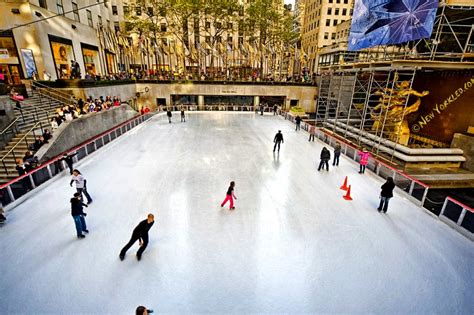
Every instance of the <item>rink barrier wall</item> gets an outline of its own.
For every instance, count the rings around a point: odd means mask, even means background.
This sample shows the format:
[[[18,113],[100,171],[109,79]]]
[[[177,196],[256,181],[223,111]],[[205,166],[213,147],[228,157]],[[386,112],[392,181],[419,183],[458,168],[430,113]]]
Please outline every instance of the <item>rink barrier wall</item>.
[[[60,160],[64,154],[71,154],[76,153],[74,160],[75,163],[106,145],[145,121],[152,117],[155,113],[149,113],[136,116],[104,132],[61,154],[42,164],[28,173],[0,186],[0,193],[3,206],[13,206],[25,196],[48,181],[53,178],[67,168],[66,162]]]
[[[389,177],[393,177],[396,187],[403,192],[406,197],[417,205],[424,209],[430,214],[437,217],[444,222],[472,240],[474,240],[474,209],[448,196],[445,200],[440,214],[436,215],[427,208],[425,206],[429,189],[428,185],[413,177],[371,156],[366,168],[378,176],[385,180]],[[358,163],[360,160],[358,153],[360,150],[355,146],[339,139],[327,132],[315,126],[315,137],[333,147],[338,143],[341,145],[341,152],[345,155]],[[279,114],[291,122],[295,124],[295,117],[283,111],[279,111]],[[300,128],[308,132],[311,125],[302,121]]]

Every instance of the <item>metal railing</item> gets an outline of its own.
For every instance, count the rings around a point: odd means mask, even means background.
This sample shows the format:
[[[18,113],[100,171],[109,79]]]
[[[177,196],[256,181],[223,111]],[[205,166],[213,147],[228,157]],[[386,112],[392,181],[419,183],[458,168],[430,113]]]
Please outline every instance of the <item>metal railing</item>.
[[[375,174],[384,179],[392,177],[396,186],[403,192],[405,196],[417,205],[433,213],[427,207],[427,197],[429,189],[428,185],[405,173],[392,167],[379,159],[370,157],[366,168]],[[442,221],[452,223],[450,225],[467,237],[474,240],[474,210],[451,197],[447,197],[445,201],[439,217]],[[355,146],[335,137],[327,132],[315,126],[315,137],[331,146],[335,146],[336,142],[340,144],[342,153],[357,162],[360,162],[359,149]],[[289,121],[295,123],[295,117],[286,112],[279,111],[279,114]],[[309,132],[311,125],[301,121],[301,129]]]
[[[439,216],[442,221],[452,226],[468,237],[474,240],[473,236],[474,230],[474,209],[448,196],[445,200]]]
[[[64,161],[61,161],[63,154],[77,153],[74,158],[76,162],[91,154],[99,149],[150,118],[155,114],[151,113],[150,114],[140,115],[126,121],[113,128],[106,131],[46,162],[28,173],[18,177],[5,184],[0,185],[0,193],[1,201],[4,206],[11,204],[15,201],[24,196],[30,191],[40,186],[60,173],[67,167]]]
[[[5,173],[7,176],[9,175],[8,168],[5,163],[5,159],[6,159],[11,156],[15,162],[17,160],[17,156],[15,154],[15,150],[20,144],[25,143],[28,149],[30,146],[27,139],[31,132],[33,135],[35,139],[36,137],[35,128],[36,130],[39,124],[40,126],[40,122],[38,122],[34,124],[34,126],[29,129],[24,136],[17,141],[8,152],[3,155],[0,159],[2,163]],[[43,132],[42,128],[41,129]]]
[[[6,135],[11,133],[14,134],[18,133],[18,129],[16,124],[20,118],[18,117],[17,117],[8,125],[0,132],[1,137],[4,142],[5,140]]]
[[[59,90],[55,90],[48,86],[44,84],[40,83],[36,81],[31,81],[31,87],[32,91],[37,93],[41,96],[47,97],[50,101],[50,107],[51,105],[51,99],[53,99],[61,103],[63,103],[67,105],[75,105],[72,99],[71,100],[71,95],[66,94],[68,93],[60,92]]]

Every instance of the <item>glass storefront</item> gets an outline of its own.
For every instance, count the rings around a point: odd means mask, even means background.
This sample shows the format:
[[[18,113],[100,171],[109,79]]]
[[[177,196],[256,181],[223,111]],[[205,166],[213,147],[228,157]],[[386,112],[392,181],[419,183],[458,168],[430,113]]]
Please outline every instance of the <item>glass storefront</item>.
[[[0,34],[0,71],[3,75],[4,81],[7,84],[21,84],[21,72],[20,63],[16,47],[12,33],[6,32]]]
[[[93,77],[100,74],[101,73],[100,68],[100,59],[98,49],[97,47],[81,43],[82,51],[84,62],[86,76]]]
[[[69,79],[71,76],[71,61],[75,60],[73,48],[72,41],[54,36],[49,35],[52,52],[53,57],[58,78],[63,79]]]

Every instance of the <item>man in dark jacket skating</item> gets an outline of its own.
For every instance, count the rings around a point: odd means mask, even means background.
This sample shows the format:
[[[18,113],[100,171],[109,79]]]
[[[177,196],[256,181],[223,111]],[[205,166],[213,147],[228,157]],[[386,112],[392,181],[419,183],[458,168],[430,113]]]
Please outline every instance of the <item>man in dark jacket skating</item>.
[[[130,241],[124,246],[119,255],[119,257],[122,261],[125,257],[125,255],[129,248],[138,240],[140,247],[136,255],[138,260],[140,260],[142,254],[146,248],[149,240],[148,236],[148,232],[154,224],[154,215],[149,213],[147,219],[142,221],[137,225],[133,231]]]
[[[86,225],[85,218],[84,218],[87,214],[83,212],[83,206],[88,207],[87,205],[82,202],[82,197],[81,193],[75,193],[73,199],[72,197],[70,201],[71,203],[71,214],[74,220],[76,228],[77,233],[77,237],[81,239],[86,237],[82,233],[82,232],[86,233],[90,232],[87,229]]]
[[[274,147],[273,151],[274,153],[278,145],[278,153],[280,150],[280,144],[283,143],[284,143],[283,134],[282,135],[281,130],[278,130],[278,133],[275,135],[274,140]]]
[[[381,187],[380,203],[378,209],[376,210],[386,213],[388,208],[389,199],[393,197],[393,191],[395,187],[395,184],[392,177],[388,177],[386,181]]]
[[[319,171],[320,171],[322,167],[324,170],[324,164],[326,167],[327,172],[329,169],[329,163],[328,163],[330,159],[330,151],[325,147],[324,146],[321,152],[320,157],[321,160],[319,165],[318,170]]]

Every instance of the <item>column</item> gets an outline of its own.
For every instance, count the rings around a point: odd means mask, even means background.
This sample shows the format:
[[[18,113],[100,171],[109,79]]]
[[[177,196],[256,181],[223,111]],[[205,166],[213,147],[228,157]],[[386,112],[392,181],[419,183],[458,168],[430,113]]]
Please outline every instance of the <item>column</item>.
[[[202,110],[206,109],[203,107],[205,106],[204,101],[204,96],[202,95],[198,95],[198,110]]]
[[[254,110],[258,108],[260,104],[260,100],[259,96],[254,96],[254,102],[253,100]]]

